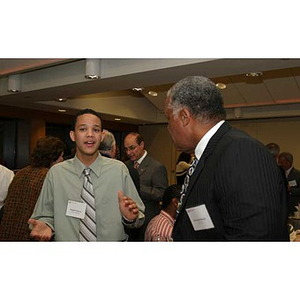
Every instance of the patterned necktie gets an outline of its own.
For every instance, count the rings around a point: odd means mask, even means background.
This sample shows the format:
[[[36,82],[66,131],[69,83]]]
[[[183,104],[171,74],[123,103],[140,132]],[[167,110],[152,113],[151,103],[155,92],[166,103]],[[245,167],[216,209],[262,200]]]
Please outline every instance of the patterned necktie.
[[[177,217],[180,211],[182,204],[183,199],[185,195],[186,194],[190,179],[197,165],[198,161],[199,160],[195,157],[189,169],[188,170],[184,180],[184,182],[182,186],[181,195],[179,200],[178,207],[176,213],[177,213],[176,216]]]
[[[133,167],[134,165],[135,170],[136,169],[139,167],[139,163],[136,161],[135,161]]]
[[[95,205],[95,201],[93,187],[90,175],[90,169],[88,169],[90,168],[84,169],[84,176],[85,174],[83,189],[82,188],[81,199],[87,204],[86,206],[86,210],[84,219],[81,219],[80,226],[80,241],[95,241],[97,240],[96,235],[96,222]]]

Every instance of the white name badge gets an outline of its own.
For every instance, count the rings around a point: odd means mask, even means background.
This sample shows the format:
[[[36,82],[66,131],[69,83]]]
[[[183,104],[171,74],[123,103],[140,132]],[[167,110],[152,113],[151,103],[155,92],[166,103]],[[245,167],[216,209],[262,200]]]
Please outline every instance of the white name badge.
[[[205,204],[194,207],[188,208],[187,207],[186,211],[189,217],[195,231],[201,230],[214,228],[213,222],[212,221],[206,208]]]
[[[291,180],[293,181],[289,181],[288,183],[290,187],[294,187],[298,185],[297,184],[296,180]]]
[[[74,201],[69,199],[66,214],[66,216],[69,216],[77,218],[83,219],[85,215],[86,207],[87,204],[83,202]]]

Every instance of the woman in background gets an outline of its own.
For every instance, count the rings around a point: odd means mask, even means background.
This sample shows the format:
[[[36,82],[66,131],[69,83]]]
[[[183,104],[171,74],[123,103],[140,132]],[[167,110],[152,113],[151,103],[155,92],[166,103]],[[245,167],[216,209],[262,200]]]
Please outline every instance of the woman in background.
[[[27,222],[32,213],[39,195],[46,175],[51,166],[59,162],[63,161],[63,156],[65,149],[65,145],[59,138],[50,136],[39,139],[31,155],[31,161],[30,165],[25,167],[17,172],[10,185],[8,191],[7,196],[4,202],[4,211],[0,226],[0,241],[26,241],[30,240],[29,235],[29,228]]]

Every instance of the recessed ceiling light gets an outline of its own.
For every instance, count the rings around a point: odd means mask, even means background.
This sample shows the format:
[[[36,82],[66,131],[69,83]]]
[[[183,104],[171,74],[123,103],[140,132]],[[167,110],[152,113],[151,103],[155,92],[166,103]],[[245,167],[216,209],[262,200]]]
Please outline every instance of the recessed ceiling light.
[[[117,121],[121,121],[121,118],[116,118],[113,120]]]
[[[142,87],[135,87],[131,89],[134,91],[140,92],[145,89]]]
[[[155,97],[158,96],[158,93],[154,91],[149,91],[148,94]]]
[[[68,100],[65,98],[59,98],[55,101],[62,102],[66,102]]]
[[[58,112],[65,113],[67,111],[64,109],[58,109]]]
[[[263,73],[261,72],[250,72],[245,74],[247,75],[245,76],[250,77],[257,77],[262,76]]]
[[[226,84],[222,83],[217,83],[216,86],[221,90],[226,88]]]

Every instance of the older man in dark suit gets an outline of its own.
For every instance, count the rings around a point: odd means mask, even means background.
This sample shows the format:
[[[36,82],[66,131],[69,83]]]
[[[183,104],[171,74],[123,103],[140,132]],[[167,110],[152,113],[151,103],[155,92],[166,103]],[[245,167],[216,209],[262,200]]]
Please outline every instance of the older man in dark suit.
[[[195,160],[187,175],[173,232],[173,239],[184,241],[212,241],[235,240],[245,241],[258,240],[288,241],[286,210],[286,189],[283,178],[275,161],[264,145],[243,132],[233,128],[225,121],[226,115],[221,94],[215,84],[207,78],[199,76],[191,76],[180,81],[172,87],[168,93],[165,106],[165,114],[168,120],[168,129],[174,143],[179,151],[191,153],[195,152]]]
[[[145,149],[145,143],[143,138],[138,132],[131,132],[125,137],[124,142],[125,150],[129,159],[125,164],[130,168],[133,167],[137,169],[140,177],[140,195],[145,206],[145,221],[142,227],[138,229],[138,236],[132,239],[143,241],[144,239],[144,233],[149,222],[152,218],[160,213],[159,202],[162,200],[164,192],[168,185],[168,179],[166,167],[158,161],[151,157]]]
[[[288,192],[289,196],[288,203],[288,213],[289,215],[293,215],[295,211],[297,211],[296,207],[300,202],[300,171],[294,168],[293,163],[293,156],[291,153],[287,152],[283,152],[279,154],[278,159],[278,163],[281,168],[285,171],[286,179],[288,183]]]

